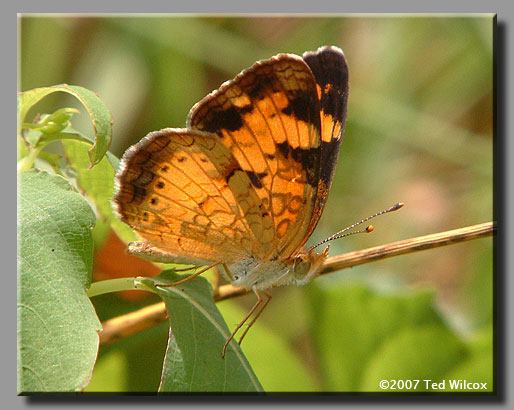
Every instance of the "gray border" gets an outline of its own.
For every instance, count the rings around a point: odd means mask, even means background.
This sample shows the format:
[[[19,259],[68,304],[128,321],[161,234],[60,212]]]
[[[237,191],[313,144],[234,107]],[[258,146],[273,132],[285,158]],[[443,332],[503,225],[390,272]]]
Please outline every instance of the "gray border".
[[[354,406],[358,405],[373,406],[377,404],[396,405],[405,403],[411,406],[421,402],[439,410],[452,406],[489,406],[493,404],[504,406],[514,403],[510,391],[514,359],[506,347],[514,345],[512,318],[514,287],[509,274],[514,271],[510,252],[506,252],[510,244],[508,232],[512,232],[512,222],[505,213],[513,208],[512,181],[513,166],[508,159],[514,158],[514,149],[510,137],[509,119],[514,114],[508,103],[513,93],[513,84],[507,77],[513,66],[512,31],[508,29],[513,17],[512,6],[508,1],[494,0],[473,0],[464,2],[453,0],[434,0],[414,3],[408,0],[391,0],[383,3],[363,0],[299,2],[276,3],[259,1],[253,4],[233,1],[227,2],[199,3],[159,1],[148,7],[148,2],[128,3],[108,3],[95,0],[80,4],[61,1],[48,0],[43,3],[27,1],[4,5],[2,9],[2,43],[10,43],[1,49],[8,51],[4,56],[12,56],[16,62],[17,44],[12,40],[16,27],[16,12],[72,12],[76,13],[107,12],[139,12],[234,13],[264,12],[287,13],[389,13],[393,12],[428,13],[471,13],[498,12],[499,37],[496,45],[498,69],[497,87],[498,95],[498,128],[495,163],[496,179],[496,218],[500,226],[497,244],[497,269],[500,301],[497,305],[500,332],[498,358],[500,363],[499,386],[503,391],[503,395],[494,401],[489,398],[428,397],[424,400],[406,397],[364,397],[303,397],[299,400],[274,398],[264,400],[250,399],[254,403],[269,406],[289,404],[315,405],[321,402],[333,405]],[[161,400],[150,398],[99,398],[87,397],[78,399],[68,396],[62,399],[47,397],[43,399],[16,397],[16,382],[12,372],[16,367],[16,358],[7,341],[3,350],[6,365],[2,366],[4,401],[6,408],[19,409],[32,404],[47,407],[79,403],[85,407],[110,408],[132,405],[142,405],[155,402],[165,406],[194,404],[199,406],[205,403],[213,405],[241,404],[251,401],[240,398],[197,398],[192,400],[177,397]],[[15,264],[12,257],[15,245],[13,239],[15,229],[9,203],[4,203],[3,215],[5,220],[2,247],[9,268],[3,271],[14,283]],[[9,332],[4,340],[10,340],[15,344],[15,330],[16,322],[14,308],[15,291],[7,291],[1,301],[4,313],[7,318]],[[4,84],[2,99],[3,112],[11,112],[13,93],[8,92],[14,82],[4,73],[1,80]],[[9,159],[0,162],[3,175],[9,175],[15,168]],[[9,177],[9,189],[16,190],[15,177]],[[16,124],[5,116],[4,124]],[[6,63],[3,67],[8,71],[10,64]],[[11,290],[16,285],[9,282]],[[13,235],[8,238],[7,231]]]

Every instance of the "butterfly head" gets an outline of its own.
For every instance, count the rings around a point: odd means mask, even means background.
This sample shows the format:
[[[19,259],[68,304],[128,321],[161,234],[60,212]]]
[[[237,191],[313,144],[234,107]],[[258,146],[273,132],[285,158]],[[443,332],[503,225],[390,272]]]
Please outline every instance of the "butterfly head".
[[[329,246],[321,252],[317,253],[312,249],[303,250],[296,255],[293,259],[293,267],[290,273],[291,277],[291,281],[297,285],[303,285],[309,282],[317,276],[320,272],[324,262],[328,256]]]

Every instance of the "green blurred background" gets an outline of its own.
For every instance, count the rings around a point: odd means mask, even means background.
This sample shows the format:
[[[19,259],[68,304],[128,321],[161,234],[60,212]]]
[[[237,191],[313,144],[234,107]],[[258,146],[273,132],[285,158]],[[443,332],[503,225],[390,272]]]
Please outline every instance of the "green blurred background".
[[[97,92],[111,110],[115,122],[111,151],[118,156],[149,132],[166,127],[184,127],[188,110],[208,93],[257,60],[282,52],[300,54],[326,44],[343,48],[350,67],[350,93],[347,124],[337,171],[328,204],[311,242],[320,241],[340,229],[399,201],[406,203],[401,211],[375,220],[375,232],[333,242],[329,253],[333,255],[493,220],[493,16],[338,16],[334,17],[240,16],[24,16],[20,17],[20,91],[62,83],[79,85]],[[379,391],[373,377],[439,377],[468,375],[491,379],[493,306],[493,240],[487,238],[390,259],[330,274],[302,288],[275,289],[273,300],[242,346],[267,391]],[[90,390],[155,391],[168,335],[164,324],[101,350]],[[94,300],[102,320],[156,301],[151,297],[134,300],[113,295]],[[231,326],[239,321],[254,300],[251,296],[218,304]],[[64,105],[75,105],[64,95],[46,99],[36,107],[38,112],[51,112]],[[91,132],[85,112],[75,119],[74,127]],[[415,365],[400,363],[408,356],[426,358]]]

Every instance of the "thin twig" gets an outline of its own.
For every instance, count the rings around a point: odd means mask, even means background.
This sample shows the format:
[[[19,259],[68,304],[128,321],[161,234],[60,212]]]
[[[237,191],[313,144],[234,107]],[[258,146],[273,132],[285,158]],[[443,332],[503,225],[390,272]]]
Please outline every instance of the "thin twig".
[[[490,222],[472,226],[395,242],[389,244],[352,252],[328,258],[322,268],[321,275],[351,267],[395,256],[434,248],[484,237],[491,236],[496,228],[494,222]],[[100,345],[104,346],[131,335],[164,321],[167,317],[164,301],[109,320],[103,323],[103,330],[100,336]],[[246,289],[239,287],[235,287],[229,284],[219,287],[214,297],[215,302],[243,295],[247,293]]]
[[[330,273],[336,271],[366,263],[408,253],[435,248],[439,247],[492,235],[495,229],[495,225],[491,222],[485,223],[443,232],[400,241],[384,245],[348,253],[328,258],[322,270],[322,274]]]
[[[167,319],[167,314],[164,302],[160,302],[121,316],[113,318],[102,323],[103,329],[100,335],[100,346],[108,345],[160,323]]]

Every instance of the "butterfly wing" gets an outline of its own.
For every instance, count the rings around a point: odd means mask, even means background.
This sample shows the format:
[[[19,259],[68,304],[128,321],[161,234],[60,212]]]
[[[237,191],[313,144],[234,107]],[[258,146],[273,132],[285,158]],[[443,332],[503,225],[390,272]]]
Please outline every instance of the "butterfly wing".
[[[330,191],[338,159],[344,131],[347,111],[349,88],[349,74],[348,65],[342,50],[333,46],[324,46],[313,52],[307,52],[303,54],[303,58],[314,74],[317,85],[317,91],[320,103],[321,133],[321,158],[318,184],[314,209],[304,241],[301,245],[305,243],[314,230],[321,216]]]
[[[219,140],[216,135],[182,129],[165,129],[148,135],[124,154],[121,170],[117,176],[117,190],[113,202],[122,220],[132,227],[145,243],[137,249],[144,250],[150,258],[159,259],[162,254],[168,262],[203,264],[222,260],[227,263],[239,260],[255,252],[255,243],[265,244],[274,240],[274,232],[270,219],[260,210],[261,202],[252,187],[248,175],[242,170],[230,151]]]
[[[224,84],[193,107],[188,117],[188,129],[167,129],[151,133],[125,154],[117,181],[118,186],[114,203],[122,219],[131,226],[156,254],[168,255],[166,259],[184,263],[232,262],[251,255],[262,260],[289,257],[305,243],[317,224],[330,189],[339,151],[346,112],[348,89],[348,70],[342,53],[338,48],[324,47],[317,51],[304,54],[304,59],[293,55],[283,54],[259,62]]]
[[[188,128],[215,133],[231,152],[250,179],[254,189],[272,220],[275,236],[272,247],[262,245],[256,256],[264,259],[287,258],[298,248],[309,229],[309,225],[315,208],[321,161],[321,137],[320,108],[314,76],[304,60],[295,55],[281,54],[266,60],[260,61],[241,73],[233,80],[225,83],[193,107],[188,117]]]

